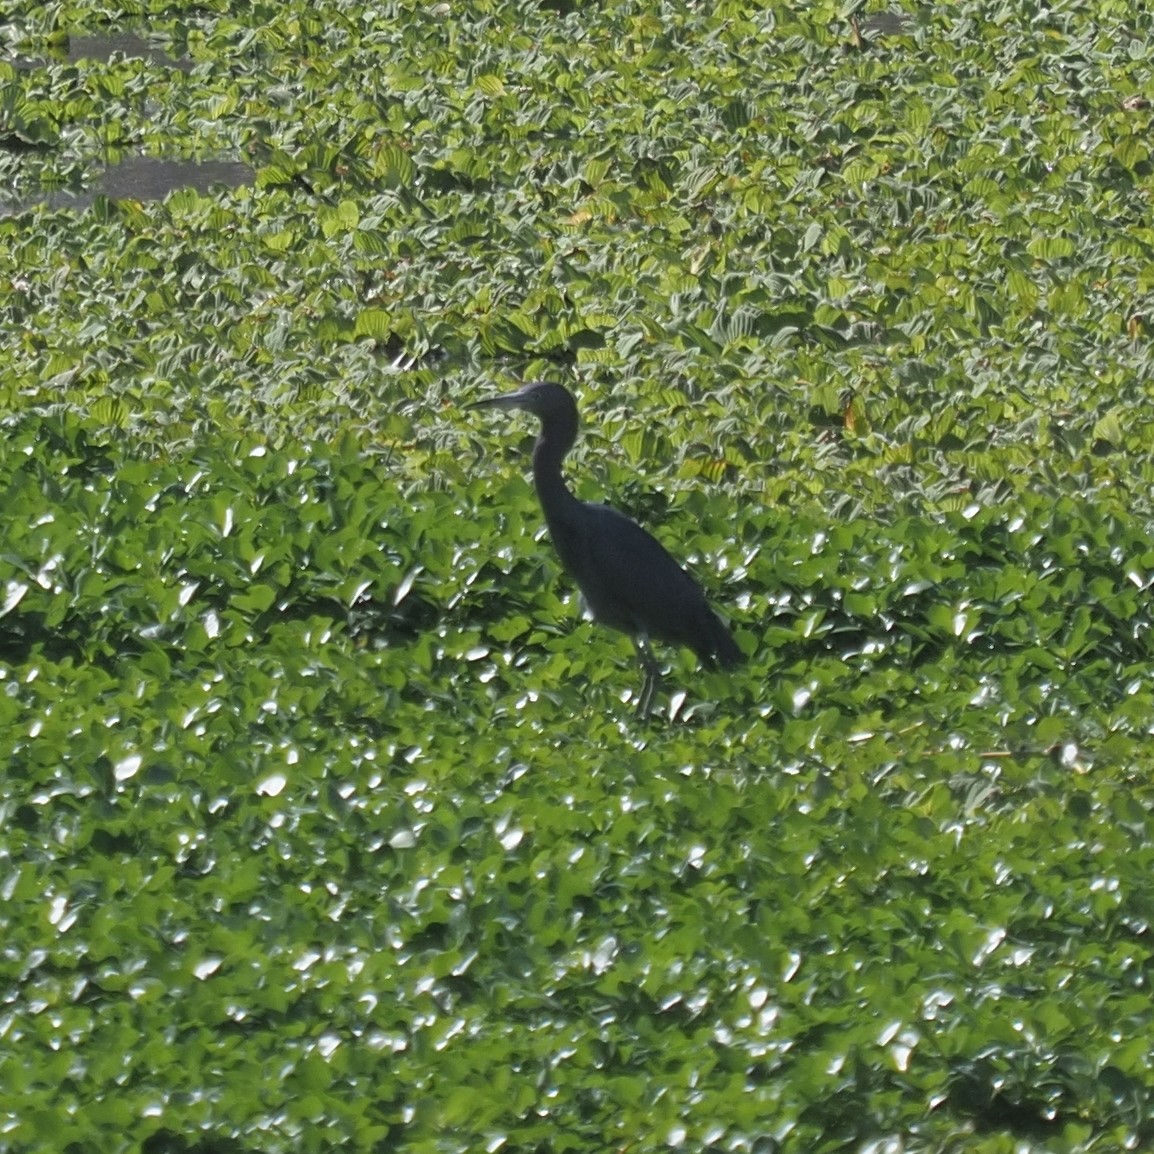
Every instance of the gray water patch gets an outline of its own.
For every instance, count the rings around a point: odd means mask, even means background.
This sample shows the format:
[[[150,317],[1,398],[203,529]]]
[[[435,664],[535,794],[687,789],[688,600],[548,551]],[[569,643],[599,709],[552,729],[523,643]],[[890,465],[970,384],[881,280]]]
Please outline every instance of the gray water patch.
[[[204,195],[216,187],[234,188],[253,183],[254,170],[244,162],[171,160],[139,156],[124,159],[100,172],[95,188],[81,192],[50,190],[7,203],[0,192],[0,215],[12,215],[41,204],[52,209],[70,209],[82,211],[90,207],[98,194],[113,200],[158,201],[176,189],[191,188]]]
[[[140,59],[159,68],[189,72],[195,64],[188,56],[174,57],[157,42],[151,41],[136,33],[122,32],[94,35],[70,35],[64,42],[50,50],[52,57],[57,60],[65,59],[74,64],[83,61],[108,64],[116,55],[129,59]],[[46,66],[47,59],[12,55],[6,61],[19,71],[29,71]]]
[[[870,14],[862,18],[862,27],[867,34],[878,35],[899,35],[909,33],[914,30],[914,20],[906,13],[888,12]]]
[[[94,35],[75,35],[69,37],[67,51],[68,60],[73,63],[85,59],[107,64],[115,55],[144,60],[159,67],[187,71],[192,70],[193,62],[187,57],[174,58],[156,43],[134,33],[123,32]]]
[[[190,187],[203,194],[218,186],[233,188],[252,183],[255,171],[248,165],[237,161],[202,161],[166,160],[147,157],[128,158],[109,168],[102,175],[100,192],[111,199],[134,199],[143,201],[161,199],[175,189]]]

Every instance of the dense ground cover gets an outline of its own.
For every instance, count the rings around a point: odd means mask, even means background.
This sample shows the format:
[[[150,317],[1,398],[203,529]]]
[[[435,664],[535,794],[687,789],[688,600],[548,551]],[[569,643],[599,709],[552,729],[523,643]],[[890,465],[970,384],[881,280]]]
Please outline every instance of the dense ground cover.
[[[247,159],[258,172],[253,188],[0,216],[0,517],[0,1151],[246,1151],[326,1150],[1116,1151],[1154,1142],[1151,998],[1151,422],[1147,300],[1154,275],[1147,50],[1154,20],[1120,4],[957,3],[877,27],[866,6],[598,5],[275,3],[236,13],[224,4],[16,5],[0,36],[21,67],[0,63],[0,175],[14,196],[77,187],[121,151]],[[570,471],[582,496],[610,496],[693,562],[751,658],[736,676],[706,675],[672,652],[662,717],[633,721],[630,643],[584,623],[545,539],[526,470],[531,428],[463,413],[461,402],[540,374],[578,389],[588,424]],[[61,36],[113,26],[148,30],[175,60],[66,61]]]

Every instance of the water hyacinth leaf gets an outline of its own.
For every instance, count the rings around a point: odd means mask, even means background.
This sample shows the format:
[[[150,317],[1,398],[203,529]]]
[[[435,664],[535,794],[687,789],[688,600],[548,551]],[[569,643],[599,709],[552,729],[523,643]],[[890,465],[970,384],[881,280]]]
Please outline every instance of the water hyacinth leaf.
[[[393,325],[392,318],[388,312],[378,309],[369,308],[361,310],[358,314],[354,329],[354,336],[359,337],[369,337],[375,340],[386,340],[392,335]]]
[[[396,144],[385,144],[378,152],[375,164],[376,170],[385,186],[393,189],[413,187],[417,176],[417,168],[408,152]]]

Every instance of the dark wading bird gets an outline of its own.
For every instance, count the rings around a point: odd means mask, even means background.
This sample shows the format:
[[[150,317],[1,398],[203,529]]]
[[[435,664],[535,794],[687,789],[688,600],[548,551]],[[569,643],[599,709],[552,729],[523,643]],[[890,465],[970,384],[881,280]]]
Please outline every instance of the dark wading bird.
[[[565,569],[575,581],[594,620],[631,635],[645,674],[636,712],[641,717],[648,715],[661,672],[649,644],[650,639],[691,648],[706,667],[733,667],[745,658],[725,626],[710,608],[701,589],[655,538],[626,516],[604,505],[581,502],[570,492],[562,475],[561,464],[577,437],[578,415],[575,399],[566,388],[553,382],[529,382],[511,394],[481,400],[469,406],[526,410],[539,418],[541,429],[532,454],[533,479],[551,539]]]

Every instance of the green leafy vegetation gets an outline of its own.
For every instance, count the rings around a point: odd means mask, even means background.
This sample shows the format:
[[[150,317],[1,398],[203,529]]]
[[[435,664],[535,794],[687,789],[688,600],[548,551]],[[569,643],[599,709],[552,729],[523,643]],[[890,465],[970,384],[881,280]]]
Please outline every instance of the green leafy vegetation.
[[[1152,952],[1154,640],[1149,296],[1154,278],[1148,51],[1154,18],[1132,6],[961,2],[878,22],[877,5],[384,3],[160,4],[14,4],[1,39],[0,181],[21,206],[0,217],[0,1087],[0,1152],[384,1151],[1113,1152],[1154,1143]],[[751,656],[747,670],[721,676],[669,651],[663,715],[638,725],[630,642],[586,623],[546,541],[527,470],[530,422],[479,422],[462,402],[538,375],[577,389],[587,424],[569,471],[582,497],[612,499],[689,560]],[[250,162],[253,186],[49,211],[46,191],[90,189],[101,166],[127,153]],[[147,31],[163,54],[69,60],[68,35]]]

